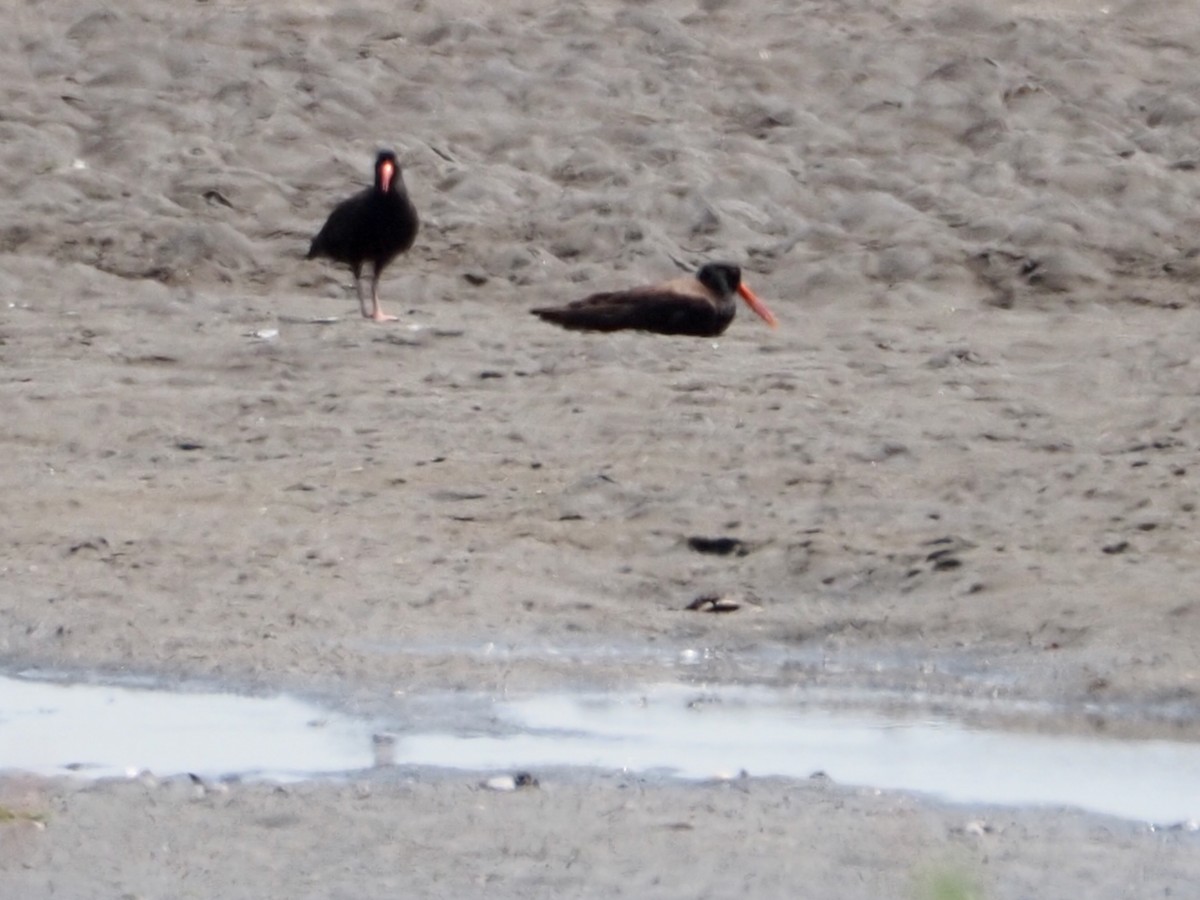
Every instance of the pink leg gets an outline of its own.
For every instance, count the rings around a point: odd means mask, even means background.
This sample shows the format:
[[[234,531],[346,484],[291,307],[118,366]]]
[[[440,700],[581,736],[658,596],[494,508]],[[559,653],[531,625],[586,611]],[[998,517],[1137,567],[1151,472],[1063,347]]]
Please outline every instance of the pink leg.
[[[385,314],[381,308],[378,293],[378,285],[379,275],[378,271],[374,271],[372,279],[372,311],[369,317],[378,322],[389,322],[398,320],[396,316]],[[363,314],[367,315],[364,307]]]

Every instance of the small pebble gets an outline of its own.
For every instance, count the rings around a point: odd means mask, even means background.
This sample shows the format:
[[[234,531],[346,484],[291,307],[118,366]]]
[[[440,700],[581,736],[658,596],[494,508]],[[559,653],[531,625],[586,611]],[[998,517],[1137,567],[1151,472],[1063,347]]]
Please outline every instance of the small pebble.
[[[532,774],[525,772],[520,772],[513,775],[494,776],[482,782],[481,786],[489,790],[505,792],[515,791],[519,788],[535,788],[539,786],[538,780]]]

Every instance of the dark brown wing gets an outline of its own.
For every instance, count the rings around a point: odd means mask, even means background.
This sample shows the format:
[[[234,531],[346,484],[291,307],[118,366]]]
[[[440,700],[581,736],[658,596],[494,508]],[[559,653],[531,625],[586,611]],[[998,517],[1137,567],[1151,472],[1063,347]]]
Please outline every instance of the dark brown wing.
[[[661,285],[618,292],[600,293],[562,306],[535,309],[530,311],[544,320],[571,330],[610,332],[621,330],[640,330],[662,334],[710,337],[722,334],[734,317],[735,306],[730,298],[723,302],[714,298],[693,279],[679,279]]]

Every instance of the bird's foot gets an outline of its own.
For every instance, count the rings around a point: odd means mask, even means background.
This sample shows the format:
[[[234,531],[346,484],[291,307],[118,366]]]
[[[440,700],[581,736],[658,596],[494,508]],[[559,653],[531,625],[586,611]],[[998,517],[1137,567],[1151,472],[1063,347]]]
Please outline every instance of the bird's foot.
[[[369,318],[378,323],[398,321],[398,317],[393,315],[383,313],[381,310],[377,309],[366,316]]]

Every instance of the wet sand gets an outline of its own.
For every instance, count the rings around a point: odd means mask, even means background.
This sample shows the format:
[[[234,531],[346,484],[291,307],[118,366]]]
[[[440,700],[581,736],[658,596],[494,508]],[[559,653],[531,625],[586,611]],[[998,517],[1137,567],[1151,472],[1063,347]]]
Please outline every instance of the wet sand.
[[[0,363],[4,365],[0,657],[4,666],[214,682],[250,691],[288,690],[366,706],[433,688],[501,692],[670,680],[754,681],[876,691],[917,706],[966,704],[981,724],[1195,739],[1200,732],[1196,575],[1197,270],[1200,116],[1190,64],[1200,43],[1200,21],[1188,5],[863,3],[498,5],[136,4],[80,6],[56,1],[12,10],[0,57]],[[541,791],[483,795],[467,780],[392,773],[365,786],[243,787],[198,798],[172,787],[6,782],[11,807],[46,813],[46,823],[4,823],[3,877],[35,896],[380,896],[407,888],[420,895],[744,896],[903,896],[928,865],[964,868],[994,897],[1146,894],[1197,882],[1193,835],[1067,813],[963,810],[828,786],[766,782],[689,789],[604,775],[544,779]],[[733,260],[783,323],[774,332],[744,311],[720,340],[566,334],[529,316],[527,309],[672,275],[709,257]],[[379,144],[396,147],[424,229],[381,285],[392,327],[360,320],[348,271],[301,257],[332,204],[366,182]],[[108,832],[180,848],[156,861],[99,860]],[[742,608],[723,616],[684,609],[706,593],[736,597]],[[961,831],[974,820],[1007,823],[978,835]]]

